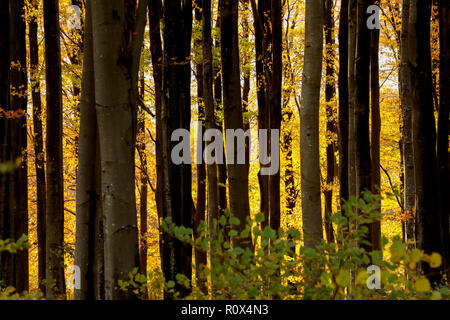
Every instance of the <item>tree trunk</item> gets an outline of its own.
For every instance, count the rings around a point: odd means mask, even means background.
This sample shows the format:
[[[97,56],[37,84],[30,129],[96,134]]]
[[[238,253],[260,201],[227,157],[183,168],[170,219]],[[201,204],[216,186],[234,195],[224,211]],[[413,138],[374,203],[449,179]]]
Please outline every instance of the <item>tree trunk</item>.
[[[0,162],[10,167],[9,171],[0,174],[0,239],[10,239],[17,240],[23,235],[28,235],[27,154],[27,128],[26,121],[27,99],[27,77],[25,31],[26,27],[23,18],[23,1],[2,1],[1,6],[1,56],[2,60],[0,86],[1,105],[0,130],[1,141]],[[0,262],[0,280],[7,286],[13,286],[20,293],[28,289],[28,250],[21,250],[15,254],[2,252]],[[7,112],[12,113],[9,117]]]
[[[9,98],[10,86],[9,77],[10,63],[9,40],[9,1],[2,1],[0,4],[0,61],[0,106],[3,115],[5,111],[9,111]],[[9,172],[0,173],[0,236],[1,240],[13,238],[11,227],[11,213],[10,186],[12,179],[12,173],[10,169]],[[11,165],[12,158],[11,151],[11,138],[10,132],[11,121],[3,116],[0,119],[0,139],[1,137],[0,162],[3,164],[7,164]],[[3,251],[0,255],[0,278],[5,286],[13,285],[14,281],[13,277],[14,273],[14,261],[11,254]]]
[[[103,299],[104,285],[103,258],[104,254],[103,247],[103,239],[101,230],[103,218],[100,199],[101,195],[101,181],[99,143],[95,96],[95,79],[92,24],[92,13],[91,2],[87,2],[84,37],[84,53],[83,72],[81,90],[80,118],[79,157],[77,184],[77,216],[75,259],[75,264],[81,269],[81,290],[75,290],[74,299],[79,300]]]
[[[148,222],[148,215],[147,211],[148,203],[148,170],[147,163],[146,134],[145,111],[141,110],[138,119],[138,136],[137,149],[139,154],[140,164],[140,206],[139,210],[140,216],[140,239],[139,244],[140,272],[147,276],[147,256],[148,246],[147,242]],[[140,97],[141,101],[145,101],[145,78],[143,74],[140,81],[141,87]],[[144,292],[143,295],[143,299],[148,299],[148,293],[147,288],[143,288]]]
[[[203,157],[203,153],[197,155],[197,160],[201,161],[197,165],[197,204],[194,219],[194,241],[200,238],[200,234],[199,230],[201,223],[206,221],[205,210],[206,212],[206,185],[207,169]],[[198,126],[198,130],[202,133],[198,137],[197,143],[201,144],[201,150],[205,150],[205,144],[203,140],[203,134],[208,125],[205,122],[209,121],[205,117],[206,100],[205,96],[204,79],[204,62],[205,58],[203,52],[199,54],[201,58],[196,58],[199,60],[196,67],[197,89],[198,89],[197,100],[200,124]],[[196,247],[194,250],[196,273],[196,278],[197,284],[203,293],[207,294],[208,292],[207,285],[203,276],[203,279],[200,274],[202,267],[206,266],[207,262],[207,252]],[[199,24],[202,24],[202,13],[208,9],[203,9],[203,5],[208,5],[207,3],[203,4],[201,3],[197,5],[195,12],[196,19]],[[195,40],[195,46],[202,49],[204,52],[204,44],[202,38]],[[208,211],[210,204],[210,195],[208,191]]]
[[[339,158],[340,204],[341,212],[343,208],[344,201],[347,201],[349,197],[349,177],[348,173],[349,155],[349,73],[349,44],[348,0],[343,0],[341,4],[339,28],[339,89]]]
[[[380,33],[378,29],[374,29],[371,33],[370,65],[371,105],[371,165],[372,183],[371,190],[374,195],[381,195],[380,157],[380,143],[381,125],[380,102],[379,66],[379,41]],[[377,220],[371,224],[372,242],[372,250],[380,250],[381,246],[381,221]],[[378,203],[378,209],[381,214],[381,199]]]
[[[356,78],[355,69],[357,26],[357,0],[349,0],[348,25],[349,29],[348,33],[349,41],[348,53],[349,61],[349,73],[348,71],[349,79],[349,133],[348,144],[349,152],[348,161],[349,159],[348,170],[349,196],[356,197],[356,148],[355,117],[356,91]]]
[[[156,183],[155,200],[159,220],[163,217],[163,202],[162,189],[163,181],[162,158],[162,145],[161,141],[162,137],[162,63],[163,57],[160,24],[162,7],[161,0],[149,0],[149,17],[150,39],[150,47],[152,63],[152,68],[153,80],[155,88],[155,92],[154,96],[155,100],[156,136],[155,146],[156,154],[156,172],[157,176]],[[162,236],[159,241],[160,251],[161,253],[162,240]]]
[[[99,131],[102,193],[101,198],[104,213],[105,249],[105,299],[131,299],[131,293],[121,291],[118,285],[118,280],[127,280],[129,272],[139,265],[138,232],[137,226],[135,192],[135,172],[134,168],[136,133],[136,104],[138,92],[138,70],[146,18],[147,3],[141,1],[137,10],[134,3],[125,3],[119,0],[100,0],[92,3],[96,111]]]
[[[47,160],[46,173],[47,177],[46,246],[46,280],[50,281],[54,280],[56,287],[47,286],[47,294],[51,296],[54,295],[65,295],[64,260],[64,256],[62,252],[64,241],[64,202],[63,173],[62,136],[63,132],[62,123],[62,92],[60,34],[59,19],[59,5],[57,0],[44,1],[45,50],[46,72],[46,86],[47,109],[46,144]]]
[[[224,116],[225,128],[234,130],[243,129],[243,121],[241,97],[240,82],[239,48],[238,39],[238,1],[219,0],[219,7],[221,38],[221,48],[223,91]],[[227,154],[230,205],[231,213],[240,220],[240,225],[236,227],[239,234],[244,228],[250,215],[247,170],[245,165],[237,164],[229,158],[236,160],[237,152],[237,147],[231,154]],[[240,241],[235,237],[232,242],[237,246],[247,246],[251,245]]]
[[[23,111],[23,115],[15,119],[11,119],[11,141],[12,155],[14,160],[18,160],[18,166],[14,171],[13,198],[14,206],[12,207],[13,225],[13,237],[16,241],[23,235],[28,235],[28,210],[27,165],[27,122],[26,118],[27,102],[27,82],[26,37],[26,25],[24,19],[24,0],[10,0],[10,30],[10,55],[11,67],[9,75],[11,88],[10,95],[10,110],[17,112]],[[29,286],[28,250],[21,250],[14,255],[15,265],[15,277],[14,286],[18,292],[27,291]]]
[[[259,0],[257,8],[253,0],[252,2],[253,16],[255,33],[256,77],[258,109],[258,129],[269,129],[270,87],[270,81],[272,77],[272,59],[270,46],[272,41],[271,36],[271,7],[269,1],[263,0]],[[261,175],[261,169],[258,174],[258,178],[260,189],[260,212],[264,213],[265,219],[261,227],[269,226],[269,176]],[[265,166],[260,160],[260,168]],[[270,141],[269,136],[267,141]]]
[[[449,142],[448,138],[449,134],[449,121],[450,99],[450,65],[449,61],[450,57],[450,4],[446,1],[441,1],[439,9],[440,39],[440,101],[438,125],[437,152],[438,165],[440,184],[440,209],[443,241],[444,249],[446,253],[444,257],[444,269],[447,270],[447,275],[450,276],[450,253],[448,252],[450,239],[449,231],[449,200],[447,196],[449,193],[449,169],[448,154]]]
[[[272,0],[271,6],[272,46],[272,64],[271,95],[269,116],[270,120],[270,130],[280,131],[281,127],[282,113],[282,91],[283,69],[282,56],[283,48],[282,43],[283,39],[282,26],[282,5],[281,0]],[[276,231],[280,228],[281,219],[280,204],[280,171],[278,167],[277,172],[269,177],[269,224],[272,229]],[[268,149],[272,151],[276,149],[275,154],[270,154],[272,163],[280,163],[279,141],[276,141],[276,147],[272,146]],[[279,157],[275,161],[274,157]],[[272,137],[270,140],[272,144]]]
[[[320,168],[319,165],[319,114],[322,61],[323,37],[323,5],[321,1],[313,0],[307,0],[305,12],[305,52],[302,88],[302,103],[300,117],[300,123],[301,133],[300,137],[301,163],[302,205],[304,239],[305,247],[310,248],[314,248],[323,238],[321,203]]]
[[[38,32],[38,27],[37,16],[32,16],[29,25],[30,66],[31,84],[31,92],[33,107],[33,126],[34,136],[33,141],[35,157],[36,185],[37,229],[38,251],[38,275],[39,287],[42,292],[45,292],[45,286],[41,283],[45,278],[46,266],[45,259],[45,253],[46,243],[45,245],[46,202],[45,157],[43,146],[42,103],[41,100],[41,91],[39,67],[39,55]],[[38,1],[32,1],[33,10],[38,10]]]
[[[372,4],[372,0],[358,0],[357,5],[357,40],[355,62],[355,108],[355,143],[356,153],[355,158],[356,178],[356,194],[357,198],[361,197],[363,192],[372,190],[370,143],[369,127],[370,107],[370,57],[371,33],[366,24],[369,16],[366,12],[368,6]],[[373,239],[372,224],[367,224],[368,231],[366,240],[371,243]],[[361,245],[368,252],[373,250],[373,246]]]
[[[436,131],[433,104],[431,67],[430,30],[431,0],[411,0],[409,24],[409,64],[411,72],[410,77],[412,117],[412,129],[416,196],[416,235],[418,247],[428,253],[435,252],[442,253],[440,220],[438,210],[438,183],[436,157]],[[433,286],[440,281],[441,277],[435,270],[431,270],[425,262],[422,267]]]
[[[164,180],[163,188],[164,218],[170,217],[176,225],[192,228],[191,164],[175,165],[171,160],[171,151],[177,143],[171,141],[172,133],[179,128],[189,130],[191,117],[190,106],[190,81],[191,77],[189,56],[190,52],[192,29],[192,1],[174,1],[164,2],[164,30],[163,34],[164,40],[162,120],[162,145]],[[162,261],[163,272],[167,281],[171,280],[176,281],[176,274],[182,274],[191,280],[192,247],[175,239],[167,233],[163,233],[163,244]],[[181,296],[189,295],[189,288],[182,288],[177,285],[176,289],[181,292]],[[165,292],[166,298],[173,299],[171,293]]]
[[[334,242],[334,233],[331,218],[332,214],[333,192],[335,174],[336,160],[335,156],[336,146],[335,136],[337,132],[336,123],[334,115],[334,101],[336,93],[335,84],[335,69],[334,65],[335,57],[334,43],[335,45],[334,34],[334,17],[333,0],[324,0],[325,26],[324,25],[325,39],[326,46],[325,50],[326,54],[325,60],[326,64],[326,79],[325,92],[327,123],[327,129],[326,142],[327,146],[326,150],[327,166],[327,170],[326,185],[324,194],[325,198],[324,218],[326,238],[329,243]]]
[[[404,174],[404,210],[406,220],[404,224],[405,232],[405,242],[410,244],[410,246],[414,246],[415,239],[414,230],[414,217],[415,197],[414,174],[413,148],[412,143],[412,125],[411,94],[409,84],[410,72],[408,62],[408,44],[410,0],[403,0],[402,7],[402,19],[401,42],[401,49],[400,47],[401,57],[400,73],[402,113],[403,120],[402,137],[404,166],[403,170]]]

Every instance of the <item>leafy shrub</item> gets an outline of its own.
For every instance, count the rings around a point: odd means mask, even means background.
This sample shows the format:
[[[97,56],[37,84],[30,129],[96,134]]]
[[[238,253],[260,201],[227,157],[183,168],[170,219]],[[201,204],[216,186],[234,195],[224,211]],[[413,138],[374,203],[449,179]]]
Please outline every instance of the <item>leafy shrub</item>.
[[[183,242],[191,244],[200,250],[207,251],[210,247],[209,265],[200,267],[200,274],[195,276],[209,284],[209,293],[205,293],[194,283],[182,275],[177,276],[178,287],[173,280],[166,282],[159,271],[152,272],[147,278],[138,274],[137,268],[130,273],[130,281],[120,282],[122,290],[131,290],[139,296],[142,292],[141,287],[147,287],[150,281],[150,290],[165,290],[171,292],[177,297],[182,297],[174,291],[181,286],[190,288],[191,293],[186,299],[336,299],[446,299],[450,297],[450,290],[444,286],[432,288],[429,281],[420,270],[421,263],[427,263],[433,268],[439,268],[442,258],[436,253],[429,255],[418,249],[410,249],[397,237],[390,239],[382,238],[382,251],[366,252],[361,244],[366,244],[367,224],[380,218],[379,205],[381,198],[368,192],[359,199],[351,198],[343,207],[344,214],[339,212],[333,215],[332,220],[337,228],[335,243],[320,242],[314,249],[303,247],[302,242],[302,233],[294,228],[277,232],[268,227],[260,227],[264,219],[264,214],[257,214],[254,221],[248,221],[243,231],[238,233],[235,227],[241,222],[228,211],[219,220],[214,222],[216,232],[209,234],[205,222],[200,225],[199,232],[200,236],[194,243],[191,229],[174,225],[170,219],[166,219],[162,226],[164,231]],[[367,271],[368,265],[375,265],[381,269],[380,289],[369,289],[368,282],[370,275]],[[227,225],[231,226],[230,236],[250,245],[244,247],[234,246],[227,241],[224,233]]]

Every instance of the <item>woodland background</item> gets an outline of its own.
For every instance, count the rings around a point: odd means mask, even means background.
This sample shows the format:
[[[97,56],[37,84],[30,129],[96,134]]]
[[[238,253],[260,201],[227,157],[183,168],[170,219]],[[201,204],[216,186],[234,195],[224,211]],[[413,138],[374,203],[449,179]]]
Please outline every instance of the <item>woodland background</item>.
[[[246,217],[255,220],[260,212],[264,213],[263,227],[301,230],[306,236],[296,244],[314,249],[321,240],[338,245],[340,228],[331,218],[351,196],[359,197],[365,189],[382,196],[375,211],[382,215],[368,224],[367,243],[360,245],[368,251],[381,249],[381,239],[400,237],[406,249],[441,254],[442,264],[432,270],[421,267],[433,287],[446,279],[450,266],[448,189],[449,49],[449,6],[447,1],[391,0],[318,0],[164,1],[0,0],[0,107],[1,150],[0,167],[0,238],[17,240],[26,233],[30,247],[14,254],[3,252],[0,261],[1,285],[15,287],[19,293],[45,291],[49,297],[88,299],[124,299],[132,296],[117,287],[117,280],[127,281],[129,272],[137,266],[143,275],[161,269],[167,282],[182,273],[200,287],[199,266],[213,259],[206,253],[181,243],[162,229],[163,219],[170,216],[175,224],[194,230],[194,240],[203,219],[211,229],[227,208],[242,222],[235,230],[242,233]],[[170,162],[170,132],[181,127],[191,129],[193,159],[199,119],[208,128],[280,128],[280,174],[267,178],[259,175],[260,164],[219,166],[199,165],[175,165]],[[82,290],[64,288],[72,265],[80,266]],[[373,15],[365,10],[374,3],[380,7],[380,29],[368,30],[365,22]],[[147,289],[144,298],[162,299],[162,291]],[[228,234],[232,247],[249,246]],[[184,297],[190,293],[177,284]],[[166,299],[174,297],[164,289]]]

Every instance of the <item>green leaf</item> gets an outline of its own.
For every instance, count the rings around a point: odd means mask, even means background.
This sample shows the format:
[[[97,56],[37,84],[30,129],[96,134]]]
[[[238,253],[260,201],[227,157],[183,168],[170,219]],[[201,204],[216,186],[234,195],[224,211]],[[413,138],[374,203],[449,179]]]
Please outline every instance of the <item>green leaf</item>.
[[[431,290],[431,286],[429,280],[426,278],[421,278],[417,280],[415,284],[416,291],[421,293],[430,291]]]
[[[350,284],[351,280],[350,271],[346,269],[341,269],[337,277],[336,278],[336,282],[339,286],[344,287],[348,286]]]

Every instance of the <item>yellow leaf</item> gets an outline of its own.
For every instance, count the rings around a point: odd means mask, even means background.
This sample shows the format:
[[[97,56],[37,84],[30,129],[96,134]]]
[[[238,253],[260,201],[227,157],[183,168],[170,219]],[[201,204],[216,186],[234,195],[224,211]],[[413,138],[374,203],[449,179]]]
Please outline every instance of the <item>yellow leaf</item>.
[[[426,278],[421,278],[416,281],[415,286],[417,292],[427,292],[431,290],[431,286],[429,280]]]

